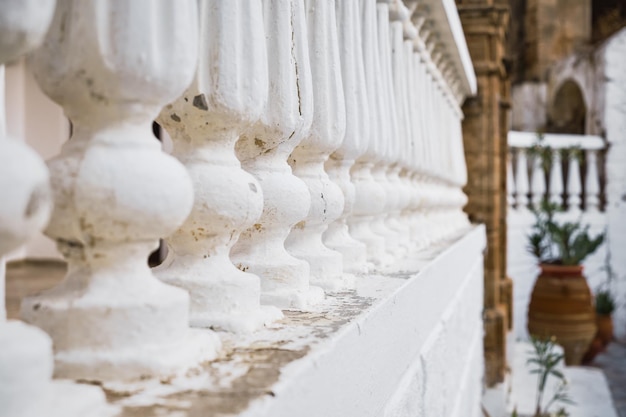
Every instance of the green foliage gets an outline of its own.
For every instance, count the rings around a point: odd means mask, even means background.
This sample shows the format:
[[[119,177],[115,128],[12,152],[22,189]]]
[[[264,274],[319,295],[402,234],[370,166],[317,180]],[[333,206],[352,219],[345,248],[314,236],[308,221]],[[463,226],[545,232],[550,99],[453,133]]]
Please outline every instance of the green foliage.
[[[531,373],[537,374],[538,378],[536,406],[535,417],[539,417],[548,415],[548,411],[551,406],[556,403],[569,404],[574,404],[567,392],[567,382],[562,372],[556,368],[563,359],[564,355],[554,351],[556,345],[554,339],[544,339],[532,338],[531,342],[533,346],[532,357],[527,360],[527,365],[535,365],[535,368],[531,369]],[[560,382],[554,394],[544,406],[542,406],[547,382],[550,376],[557,378]],[[567,416],[566,410],[562,408],[557,411],[557,416]]]
[[[606,289],[598,289],[595,295],[595,309],[597,314],[604,315],[609,315],[615,310],[616,306],[615,300],[610,290]]]
[[[579,265],[586,257],[595,252],[604,241],[605,234],[601,233],[593,238],[589,234],[589,225],[582,226],[580,222],[564,222],[560,223],[555,220],[555,214],[563,210],[557,204],[544,201],[539,208],[533,210],[536,220],[528,237],[528,251],[542,263],[569,265]]]

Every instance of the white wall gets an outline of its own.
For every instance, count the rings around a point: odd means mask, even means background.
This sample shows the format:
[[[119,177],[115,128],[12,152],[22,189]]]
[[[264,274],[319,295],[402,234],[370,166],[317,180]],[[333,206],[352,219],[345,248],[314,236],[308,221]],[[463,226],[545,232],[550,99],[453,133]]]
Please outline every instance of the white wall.
[[[604,129],[610,148],[607,163],[607,172],[608,182],[607,186],[608,202],[607,211],[610,236],[610,247],[612,266],[616,275],[615,280],[615,286],[619,297],[620,307],[614,316],[616,333],[622,337],[626,337],[626,27],[608,40],[601,51],[602,78],[604,82]]]

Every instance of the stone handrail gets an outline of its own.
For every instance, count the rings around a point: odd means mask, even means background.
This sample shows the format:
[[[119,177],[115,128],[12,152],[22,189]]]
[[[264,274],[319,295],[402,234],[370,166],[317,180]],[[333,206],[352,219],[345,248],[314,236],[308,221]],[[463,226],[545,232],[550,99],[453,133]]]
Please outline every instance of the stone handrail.
[[[605,186],[604,163],[607,147],[605,142],[601,137],[590,135],[555,134],[544,134],[540,135],[530,132],[510,131],[508,135],[509,157],[507,161],[508,190],[507,195],[509,204],[513,209],[522,210],[539,206],[543,200],[547,200],[560,205],[572,212],[604,210],[605,200]]]
[[[401,257],[462,232],[470,225],[462,209],[467,200],[462,190],[467,178],[462,139],[460,103],[477,89],[453,1],[348,0],[177,0],[141,0],[125,1],[59,0],[46,40],[31,57],[36,79],[46,94],[63,107],[75,130],[59,155],[49,161],[54,208],[45,233],[56,241],[70,268],[63,284],[22,302],[22,318],[49,333],[55,345],[55,376],[100,381],[168,376],[215,357],[221,345],[213,330],[250,333],[282,317],[279,309],[309,309],[331,293],[352,288],[361,274],[387,268]],[[166,239],[170,253],[162,265],[151,271],[144,261],[160,237]],[[173,155],[164,154],[150,132],[155,118],[173,139]]]

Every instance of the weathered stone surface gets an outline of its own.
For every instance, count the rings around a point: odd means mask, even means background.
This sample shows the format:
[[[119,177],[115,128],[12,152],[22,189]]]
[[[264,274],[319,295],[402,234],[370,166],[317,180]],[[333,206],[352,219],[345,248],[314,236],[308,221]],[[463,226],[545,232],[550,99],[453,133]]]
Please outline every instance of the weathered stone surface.
[[[420,252],[397,262],[393,272],[358,276],[355,290],[334,293],[310,312],[286,312],[284,319],[254,334],[244,336],[221,332],[223,351],[216,360],[174,377],[148,379],[134,383],[104,383],[109,402],[123,407],[122,417],[295,416],[308,417],[331,416],[411,417],[437,415],[455,417],[479,416],[482,372],[482,253],[485,243],[483,226],[432,247],[429,253]],[[63,275],[64,266],[23,264],[10,264],[8,277],[10,297],[25,277],[43,287],[53,286]]]

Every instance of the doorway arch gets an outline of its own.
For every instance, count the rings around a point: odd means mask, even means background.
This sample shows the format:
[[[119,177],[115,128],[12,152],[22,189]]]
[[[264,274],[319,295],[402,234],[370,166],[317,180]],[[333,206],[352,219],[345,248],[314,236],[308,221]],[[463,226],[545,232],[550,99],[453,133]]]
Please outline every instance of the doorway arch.
[[[548,123],[547,130],[551,133],[585,134],[586,130],[586,119],[587,109],[581,88],[575,81],[568,79],[559,86],[553,98],[548,115]]]

